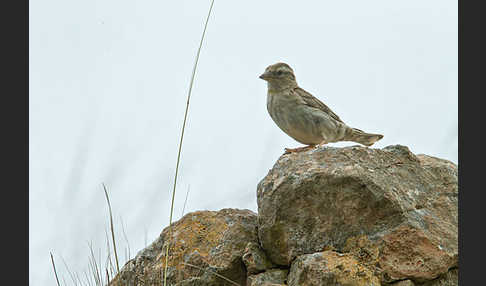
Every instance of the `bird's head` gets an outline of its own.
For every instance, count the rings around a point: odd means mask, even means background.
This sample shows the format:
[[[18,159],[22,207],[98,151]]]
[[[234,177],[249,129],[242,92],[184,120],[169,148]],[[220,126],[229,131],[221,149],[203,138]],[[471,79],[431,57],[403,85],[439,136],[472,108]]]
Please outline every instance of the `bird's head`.
[[[288,64],[284,63],[277,63],[267,67],[262,75],[260,75],[260,78],[268,82],[269,83],[278,83],[291,82],[295,82],[295,77],[294,72],[290,66]]]
[[[288,64],[281,62],[268,66],[263,74],[258,77],[268,82],[269,88],[274,89],[280,89],[284,88],[293,87],[297,85],[294,73],[292,69]]]

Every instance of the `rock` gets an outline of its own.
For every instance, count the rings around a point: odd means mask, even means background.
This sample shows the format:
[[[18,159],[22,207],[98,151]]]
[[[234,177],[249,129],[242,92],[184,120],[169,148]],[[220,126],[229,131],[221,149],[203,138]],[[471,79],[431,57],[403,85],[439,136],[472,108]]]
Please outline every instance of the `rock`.
[[[390,285],[392,286],[414,286],[416,285],[412,282],[414,281],[408,280],[404,280],[396,282],[392,284]]]
[[[281,285],[285,285],[289,271],[286,269],[270,269],[266,271],[259,274],[253,275],[249,275],[247,281],[247,286],[258,286]]]
[[[433,279],[442,273],[447,272],[449,267],[457,265],[457,255],[449,255],[441,249],[440,242],[429,235],[425,231],[408,226],[400,226],[393,231],[383,236],[383,242],[379,260],[380,266],[392,280],[397,279],[410,278],[416,281],[421,281]]]
[[[326,147],[298,153],[282,155],[257,188],[258,218],[258,234],[261,246],[273,262],[287,267],[293,259],[304,254],[312,254],[327,249],[352,252],[362,264],[375,272],[383,282],[389,283],[400,280],[410,279],[417,283],[434,279],[457,265],[458,244],[457,235],[457,199],[458,195],[457,166],[449,161],[424,155],[413,155],[406,146],[396,145],[378,149],[356,146],[340,148]]]
[[[263,251],[258,243],[249,242],[245,248],[244,255],[243,253],[242,259],[244,263],[249,274],[256,274],[264,271],[271,268],[277,266],[271,262]]]
[[[310,286],[339,286],[343,285],[356,286],[377,286],[381,285],[379,279],[375,276],[371,270],[363,266],[350,254],[342,254],[332,251],[326,251],[315,253],[302,255],[296,258],[291,266],[288,278],[288,286],[299,286],[303,285]]]
[[[164,243],[170,242],[170,248],[167,279],[168,285],[202,285],[235,285],[215,274],[221,275],[241,285],[245,285],[247,277],[246,269],[242,261],[242,255],[248,242],[257,243],[256,214],[248,210],[228,209],[217,211],[199,211],[187,214],[178,221],[171,225],[172,230],[169,241],[169,228],[165,228],[157,240],[140,252],[121,269],[120,273],[109,285],[163,285],[163,272],[165,265],[165,250]]]
[[[441,275],[441,276],[436,279],[429,281],[423,284],[420,284],[420,286],[457,286],[459,285],[458,276],[458,268],[455,268],[450,270],[446,273]]]

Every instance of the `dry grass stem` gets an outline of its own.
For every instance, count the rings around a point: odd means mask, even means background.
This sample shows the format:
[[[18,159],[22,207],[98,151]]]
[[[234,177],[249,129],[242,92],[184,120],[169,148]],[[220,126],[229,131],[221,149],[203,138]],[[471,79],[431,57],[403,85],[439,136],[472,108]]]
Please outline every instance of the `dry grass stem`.
[[[192,264],[182,262],[184,263],[181,264],[196,268],[197,269],[214,274],[215,275],[233,284],[238,286],[242,286],[241,285],[234,281],[230,280],[230,279],[223,276],[213,271],[206,269],[200,267]]]
[[[190,184],[188,187],[188,190],[187,190],[185,199],[182,211],[181,217],[185,216],[184,215],[184,213],[188,197],[188,195],[190,191]]]
[[[177,181],[179,164],[184,134],[187,118],[188,111],[192,89],[200,53],[205,35],[210,15],[214,4],[214,0],[212,0],[203,31],[200,42],[197,52],[195,61],[190,81],[188,94],[186,106],[180,140],[177,158],[175,173],[173,188],[171,203],[169,223],[169,233],[168,237],[170,240],[171,234],[171,228],[173,211],[174,203]],[[169,248],[169,244],[167,244],[165,257],[164,280],[164,286],[166,286],[167,270],[168,264]]]
[[[56,280],[58,286],[60,286],[60,285],[57,273],[55,266],[54,259],[52,253],[50,253],[52,265],[53,265],[53,268]]]
[[[61,259],[70,277],[73,282],[73,285],[77,285],[77,283],[75,277],[71,271],[70,270],[66,262],[61,255]]]
[[[130,246],[124,227],[124,225],[122,217],[120,215],[120,220],[122,228],[122,234],[123,234],[127,247],[126,245],[125,252],[129,251],[128,252],[128,257],[127,254],[126,252],[125,255],[126,261],[130,260],[131,253],[130,252]]]
[[[117,252],[115,238],[113,222],[112,211],[110,202],[106,187],[104,183],[102,183],[104,190],[105,194],[109,209],[110,221],[110,227],[112,238],[114,252],[116,265],[117,271],[118,274],[119,272],[119,265]]]

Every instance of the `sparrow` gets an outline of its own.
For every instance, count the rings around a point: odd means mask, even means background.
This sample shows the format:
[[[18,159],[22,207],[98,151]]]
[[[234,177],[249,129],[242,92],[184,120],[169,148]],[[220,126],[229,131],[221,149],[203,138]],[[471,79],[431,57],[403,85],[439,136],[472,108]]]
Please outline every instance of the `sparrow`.
[[[298,86],[293,69],[286,63],[281,62],[268,66],[263,74],[258,77],[267,82],[267,110],[273,120],[282,131],[297,141],[308,146],[290,149],[285,147],[285,154],[303,151],[332,142],[346,141],[350,141],[362,144],[366,146],[370,146],[379,140],[383,138],[383,135],[367,133],[359,129],[350,127],[343,122],[329,107],[311,94]]]

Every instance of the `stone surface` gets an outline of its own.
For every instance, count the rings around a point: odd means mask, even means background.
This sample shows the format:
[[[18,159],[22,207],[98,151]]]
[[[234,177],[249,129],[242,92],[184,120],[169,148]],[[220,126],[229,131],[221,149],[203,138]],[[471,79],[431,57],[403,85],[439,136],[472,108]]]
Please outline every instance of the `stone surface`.
[[[404,280],[396,282],[392,284],[390,285],[392,286],[415,286],[414,282],[410,280]]]
[[[257,286],[280,285],[285,285],[289,271],[286,269],[270,269],[266,271],[259,274],[253,275],[249,275],[247,281],[247,286]]]
[[[420,284],[420,286],[457,286],[459,285],[458,276],[458,268],[455,268],[450,270],[446,273],[441,275],[441,276],[436,279],[427,282],[423,284]]]
[[[375,276],[371,270],[362,265],[350,254],[342,254],[332,251],[325,251],[316,253],[303,255],[296,258],[291,266],[288,278],[288,286],[342,286],[346,285],[353,286],[381,286],[379,278]]]
[[[413,155],[406,146],[395,145],[379,149],[356,146],[340,148],[326,147],[304,152],[282,155],[257,188],[258,216],[258,233],[261,246],[274,263],[287,266],[298,256],[317,252],[327,249],[352,252],[363,266],[371,269],[386,283],[408,279],[418,283],[434,279],[457,265],[458,244],[457,239],[457,166],[449,161],[424,155]]]
[[[217,211],[199,211],[187,214],[178,221],[172,224],[172,230],[169,235],[169,228],[164,229],[159,238],[148,247],[140,252],[122,268],[120,273],[109,285],[163,285],[163,272],[165,265],[165,250],[164,243],[170,242],[170,248],[167,280],[169,285],[212,285],[216,286],[223,285],[235,285],[213,274],[219,274],[241,285],[245,285],[247,277],[246,270],[242,260],[242,255],[248,242],[257,243],[256,214],[248,210],[228,209]]]
[[[263,250],[258,243],[250,242],[246,246],[242,259],[244,263],[249,274],[256,274],[264,271],[271,268],[277,266],[271,262],[268,258]]]
[[[324,285],[370,286],[375,285],[414,286],[458,286],[457,196],[457,166],[449,161],[425,155],[414,155],[405,146],[394,145],[379,150],[356,146],[340,148],[322,148],[282,156],[257,187],[258,216],[249,210],[225,209],[218,211],[201,211],[190,213],[164,230],[156,241],[127,263],[109,285],[163,285],[163,271],[165,264],[165,245],[170,245],[167,284],[173,286],[204,286],[237,285],[245,286]]]

